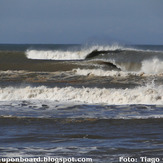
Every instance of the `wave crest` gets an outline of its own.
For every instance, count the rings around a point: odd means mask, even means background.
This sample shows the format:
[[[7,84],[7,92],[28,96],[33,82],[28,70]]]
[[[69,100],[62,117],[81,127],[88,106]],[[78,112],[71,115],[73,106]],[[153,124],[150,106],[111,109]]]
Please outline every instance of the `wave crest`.
[[[29,59],[47,60],[81,60],[85,59],[88,55],[95,51],[102,51],[101,54],[104,51],[115,51],[121,49],[122,49],[122,47],[117,45],[107,46],[102,46],[96,45],[98,46],[85,47],[80,50],[72,51],[74,50],[69,50],[65,51],[61,50],[27,50],[26,53],[26,57]]]

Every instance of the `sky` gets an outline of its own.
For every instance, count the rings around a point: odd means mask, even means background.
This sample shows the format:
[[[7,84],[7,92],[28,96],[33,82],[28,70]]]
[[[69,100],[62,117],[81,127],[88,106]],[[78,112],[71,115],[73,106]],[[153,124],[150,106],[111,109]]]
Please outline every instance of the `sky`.
[[[32,43],[69,44],[104,43],[142,44],[156,44],[163,45],[163,0],[0,0],[0,43],[15,43],[19,44]]]

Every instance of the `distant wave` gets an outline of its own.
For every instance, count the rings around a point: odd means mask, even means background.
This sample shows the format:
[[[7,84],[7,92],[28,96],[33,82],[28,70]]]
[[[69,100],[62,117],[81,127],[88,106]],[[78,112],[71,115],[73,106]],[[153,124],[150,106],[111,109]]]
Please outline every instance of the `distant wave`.
[[[75,51],[69,50],[65,51],[61,50],[27,50],[26,53],[27,58],[30,59],[48,60],[81,60],[94,57],[100,54],[113,53],[117,53],[126,50],[137,50],[133,48],[127,48],[117,45],[105,46],[101,46],[97,45],[97,46],[86,47],[81,49],[82,50]]]
[[[26,53],[27,58],[30,59],[46,60],[81,60],[85,58],[87,54],[87,52],[83,51],[69,51],[53,50],[48,50],[46,51],[42,50],[27,50]]]
[[[108,69],[109,69],[111,65],[116,68],[123,71],[142,71],[149,74],[150,73],[161,73],[162,69],[161,67],[162,61],[157,61],[157,68],[153,65],[157,59],[153,60],[152,58],[158,58],[158,60],[162,59],[163,61],[163,51],[146,50],[130,47],[125,47],[118,45],[111,45],[106,46],[96,45],[98,46],[84,47],[79,50],[38,50],[32,49],[34,50],[28,49],[25,53],[27,59],[36,60],[58,60],[56,61],[62,60],[66,61],[93,60],[96,65],[96,63],[100,65],[100,61],[101,61],[101,65],[108,65]],[[150,61],[145,61],[148,59]],[[152,64],[150,68],[149,65]],[[98,59],[98,63],[97,62]]]
[[[56,87],[52,88],[48,88],[44,86],[34,87],[26,86],[28,87],[18,88],[12,87],[0,88],[0,100],[2,101],[23,100],[50,100],[64,102],[75,102],[91,104],[109,104],[107,105],[114,104],[118,105],[127,104],[159,104],[163,105],[163,86],[159,86],[147,85],[149,86],[136,87],[138,88],[130,89],[110,89],[102,88],[104,89],[96,88],[82,88],[66,87],[62,88]]]

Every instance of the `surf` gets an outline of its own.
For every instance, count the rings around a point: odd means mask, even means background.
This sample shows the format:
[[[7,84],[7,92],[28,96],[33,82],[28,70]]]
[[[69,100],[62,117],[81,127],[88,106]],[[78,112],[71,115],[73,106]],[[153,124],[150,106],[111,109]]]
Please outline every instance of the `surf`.
[[[77,88],[71,86],[62,88],[59,87],[49,88],[45,86],[31,87],[32,86],[22,87],[10,87],[0,88],[0,101],[26,100],[47,100],[63,102],[76,102],[90,104],[99,104],[112,105],[117,104],[115,105],[130,104],[159,104],[163,105],[163,88],[162,84],[161,86],[148,85],[146,86],[142,86],[131,89],[125,88],[127,89],[103,88],[91,88],[87,87]]]

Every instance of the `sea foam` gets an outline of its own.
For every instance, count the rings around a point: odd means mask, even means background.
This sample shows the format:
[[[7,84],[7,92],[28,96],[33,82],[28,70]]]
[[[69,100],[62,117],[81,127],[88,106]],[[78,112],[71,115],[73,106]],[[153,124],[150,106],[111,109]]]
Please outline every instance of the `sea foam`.
[[[64,102],[76,102],[90,104],[108,104],[106,105],[114,104],[118,105],[125,104],[159,104],[163,105],[163,86],[155,86],[149,85],[151,86],[145,86],[139,87],[132,89],[110,89],[102,88],[104,89],[96,88],[80,88],[68,87],[62,88],[56,87],[52,88],[48,88],[44,86],[34,87],[26,86],[28,87],[18,88],[12,87],[0,88],[0,101],[24,100],[48,100]]]

